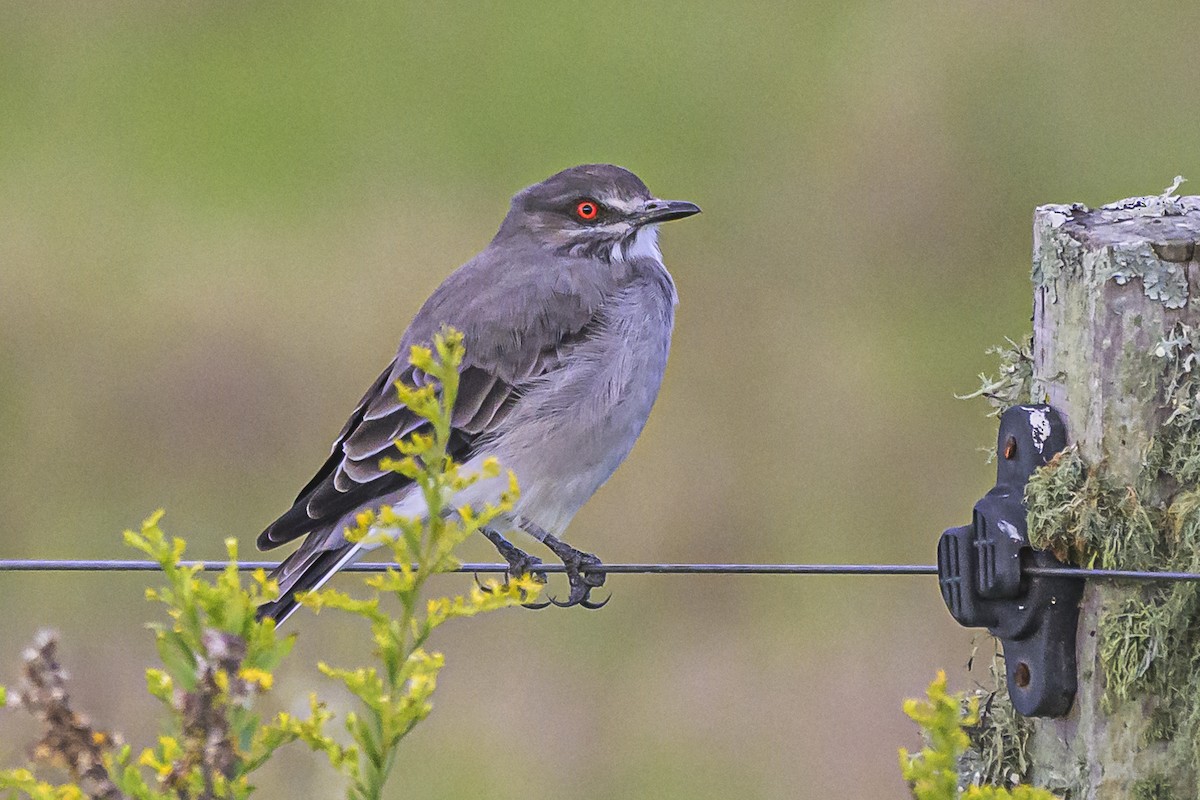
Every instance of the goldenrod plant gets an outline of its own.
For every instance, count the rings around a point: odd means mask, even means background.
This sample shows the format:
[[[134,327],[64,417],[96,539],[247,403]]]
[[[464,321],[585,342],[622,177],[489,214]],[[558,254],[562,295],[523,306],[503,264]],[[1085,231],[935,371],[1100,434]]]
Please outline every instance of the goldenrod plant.
[[[155,745],[136,752],[115,735],[102,731],[72,708],[54,634],[42,633],[24,655],[25,673],[10,699],[42,720],[46,733],[33,750],[34,760],[62,768],[71,779],[62,785],[45,782],[29,769],[0,770],[0,794],[37,800],[205,800],[250,798],[254,790],[249,778],[282,746],[300,740],[348,778],[350,800],[379,799],[404,737],[430,713],[432,696],[444,657],[426,648],[432,632],[444,622],[526,602],[535,597],[542,585],[530,576],[475,586],[467,595],[422,600],[428,578],[457,568],[453,550],[474,532],[510,509],[518,489],[513,475],[497,503],[480,509],[452,506],[456,494],[479,479],[501,477],[500,465],[488,461],[479,475],[465,475],[447,454],[450,422],[464,350],[461,335],[448,330],[434,340],[434,349],[413,348],[412,363],[438,382],[420,388],[398,387],[402,400],[429,422],[429,433],[417,433],[398,443],[401,457],[385,465],[412,479],[421,489],[428,513],[409,520],[385,508],[360,516],[350,538],[386,547],[400,565],[367,580],[373,595],[360,600],[329,588],[301,598],[312,609],[336,608],[363,617],[370,625],[379,665],[346,669],[319,664],[320,672],[343,683],[362,703],[362,713],[348,715],[345,721],[352,743],[342,744],[326,732],[332,715],[314,693],[307,720],[282,712],[266,723],[254,707],[273,687],[275,670],[291,650],[295,635],[280,636],[272,619],[256,619],[257,606],[276,597],[279,589],[260,569],[245,584],[236,566],[237,542],[227,541],[230,564],[210,581],[199,566],[182,563],[186,543],[161,531],[159,511],[124,539],[160,565],[167,585],[147,591],[147,597],[166,605],[169,622],[152,625],[162,666],[146,670],[147,690],[164,704],[169,722]],[[380,606],[389,596],[400,602],[397,614]],[[0,686],[0,707],[10,697]]]
[[[169,722],[156,744],[137,753],[119,737],[95,728],[87,718],[73,709],[66,687],[66,674],[59,662],[56,635],[43,631],[24,655],[24,673],[13,699],[43,722],[45,734],[32,752],[36,760],[64,768],[72,782],[58,786],[39,781],[29,769],[0,772],[0,785],[10,797],[163,800],[171,798],[247,798],[253,790],[248,777],[281,746],[317,730],[327,717],[318,707],[307,727],[282,725],[283,719],[264,725],[254,708],[256,699],[272,687],[272,673],[292,647],[293,637],[278,637],[274,624],[255,621],[255,606],[273,597],[276,589],[260,569],[245,586],[236,566],[237,548],[232,539],[226,543],[231,564],[210,581],[197,565],[182,565],[185,541],[169,537],[159,528],[160,511],[144,522],[139,532],[127,531],[125,541],[160,564],[167,585],[146,592],[148,598],[165,604],[170,622],[152,625],[162,666],[146,670],[147,691],[164,704]]]
[[[401,401],[429,423],[429,433],[415,433],[399,443],[401,458],[383,461],[383,467],[405,475],[419,485],[427,511],[421,518],[403,518],[387,507],[359,515],[355,529],[346,533],[349,540],[388,547],[397,566],[366,580],[374,595],[362,601],[330,588],[301,595],[301,603],[315,610],[338,609],[367,619],[383,668],[342,669],[320,664],[321,672],[342,682],[362,703],[362,714],[349,714],[345,723],[357,749],[358,759],[335,762],[351,780],[350,800],[378,799],[404,737],[431,712],[430,699],[444,661],[442,655],[425,649],[431,633],[445,622],[527,602],[536,596],[542,585],[530,575],[473,587],[470,594],[421,602],[422,589],[431,576],[458,568],[453,552],[464,540],[510,509],[519,492],[514,474],[508,473],[508,488],[495,503],[480,509],[454,505],[454,496],[478,480],[498,478],[502,472],[493,458],[484,463],[480,474],[465,475],[448,455],[451,413],[458,391],[458,368],[464,356],[461,334],[451,331],[435,337],[433,350],[414,346],[410,358],[412,364],[438,382],[417,388],[398,386]],[[381,610],[381,601],[389,596],[399,601],[399,616]]]
[[[236,567],[237,547],[233,540],[226,541],[230,564],[211,582],[202,578],[198,566],[180,566],[185,544],[181,539],[168,539],[158,526],[159,514],[144,523],[141,533],[126,532],[126,542],[160,563],[168,586],[147,591],[147,598],[165,603],[171,623],[152,625],[163,669],[147,669],[147,690],[167,707],[175,731],[160,738],[156,747],[143,750],[134,765],[129,748],[122,748],[113,760],[113,778],[124,792],[135,798],[247,797],[250,793],[249,775],[269,759],[279,746],[303,737],[301,731],[274,723],[264,725],[253,709],[253,700],[273,687],[273,672],[293,646],[294,636],[279,637],[274,625],[255,621],[256,605],[273,597],[276,589],[260,569],[244,587]],[[137,767],[150,768],[156,780],[151,785]],[[325,717],[318,707],[313,714],[318,727]]]
[[[904,712],[919,725],[926,740],[926,746],[915,756],[902,747],[898,753],[903,777],[908,782],[915,800],[1038,800],[1057,800],[1049,791],[1025,785],[1009,787],[962,785],[958,763],[971,744],[965,728],[979,724],[978,699],[948,692],[945,673],[941,671],[927,689],[927,700],[909,699],[904,704]]]

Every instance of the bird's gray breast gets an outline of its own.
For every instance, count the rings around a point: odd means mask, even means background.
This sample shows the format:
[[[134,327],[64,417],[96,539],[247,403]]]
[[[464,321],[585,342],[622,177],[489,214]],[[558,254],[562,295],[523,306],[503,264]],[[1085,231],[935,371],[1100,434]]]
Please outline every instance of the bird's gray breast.
[[[566,343],[558,368],[523,387],[521,398],[502,431],[497,431],[492,451],[503,465],[516,471],[521,490],[515,516],[533,522],[550,533],[561,533],[573,516],[627,456],[645,424],[658,393],[667,362],[674,316],[675,291],[670,277],[661,263],[640,260],[630,277],[607,296],[583,335]]]

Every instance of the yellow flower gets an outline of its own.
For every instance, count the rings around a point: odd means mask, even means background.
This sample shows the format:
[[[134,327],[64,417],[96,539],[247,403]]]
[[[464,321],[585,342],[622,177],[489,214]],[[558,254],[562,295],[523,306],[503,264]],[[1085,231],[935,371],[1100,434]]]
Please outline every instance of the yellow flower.
[[[239,677],[248,682],[257,685],[261,690],[266,691],[272,688],[274,679],[272,674],[264,670],[256,668],[243,668],[239,673]]]

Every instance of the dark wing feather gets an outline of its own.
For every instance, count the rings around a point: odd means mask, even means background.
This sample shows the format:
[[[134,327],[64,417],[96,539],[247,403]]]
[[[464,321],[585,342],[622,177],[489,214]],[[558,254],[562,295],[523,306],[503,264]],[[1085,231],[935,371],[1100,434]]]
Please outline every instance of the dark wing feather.
[[[294,575],[287,590],[282,592],[276,600],[261,605],[256,612],[258,619],[269,617],[281,623],[298,607],[297,593],[312,590],[333,570],[354,545],[344,543],[332,549],[303,553],[297,552],[295,561],[291,558],[286,562],[290,567],[288,575],[278,575],[281,584]]]
[[[427,425],[398,401],[393,405],[384,398],[397,396],[390,377],[394,374],[394,364],[384,371],[361,401],[336,441],[332,454],[299,494],[293,506],[268,527],[258,538],[259,549],[269,549],[336,522],[344,514],[404,487],[407,478],[378,466],[381,458],[398,456],[393,442]],[[467,367],[461,372],[458,398],[452,418],[454,432],[450,444],[450,454],[460,462],[469,458],[475,439],[493,429],[498,410],[515,399],[516,393],[511,385],[494,377],[479,367]],[[398,380],[419,384],[427,379],[409,367]],[[391,407],[391,413],[379,414],[380,409]],[[369,410],[376,410],[377,416],[368,419]]]

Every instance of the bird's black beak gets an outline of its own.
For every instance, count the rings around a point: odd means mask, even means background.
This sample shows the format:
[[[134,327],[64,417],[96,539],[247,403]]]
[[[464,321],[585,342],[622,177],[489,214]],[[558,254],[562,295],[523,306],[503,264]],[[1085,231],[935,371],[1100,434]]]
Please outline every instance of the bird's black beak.
[[[693,203],[686,201],[652,199],[646,202],[636,215],[635,220],[637,225],[655,224],[667,221],[685,218],[702,212],[700,207]]]

